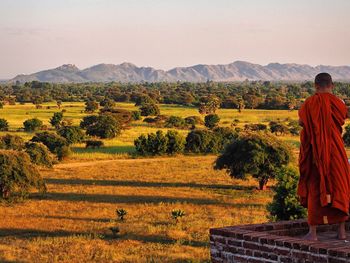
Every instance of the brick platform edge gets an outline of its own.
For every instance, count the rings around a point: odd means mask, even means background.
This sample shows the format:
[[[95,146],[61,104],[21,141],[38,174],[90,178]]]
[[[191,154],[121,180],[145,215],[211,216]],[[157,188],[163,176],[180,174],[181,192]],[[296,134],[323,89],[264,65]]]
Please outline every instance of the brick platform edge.
[[[349,243],[345,243],[334,242],[308,241],[300,238],[303,234],[307,233],[308,227],[306,220],[296,220],[292,221],[284,221],[273,223],[237,226],[210,229],[210,247],[211,259],[213,263],[233,262],[272,263],[277,262],[300,263],[304,262],[331,263],[341,263],[350,262],[350,247]],[[333,231],[337,228],[333,225],[325,225],[318,228],[318,232]],[[350,222],[347,222],[347,230],[349,230]]]

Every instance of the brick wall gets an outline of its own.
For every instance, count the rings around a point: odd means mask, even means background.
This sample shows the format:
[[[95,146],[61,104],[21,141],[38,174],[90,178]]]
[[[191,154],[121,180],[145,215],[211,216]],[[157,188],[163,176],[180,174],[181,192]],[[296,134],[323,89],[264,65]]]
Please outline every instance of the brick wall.
[[[335,240],[329,241],[311,241],[300,239],[308,230],[308,226],[306,220],[296,220],[294,221],[286,221],[273,223],[227,227],[210,229],[210,245],[211,259],[213,263],[234,262],[271,263],[275,262],[302,263],[316,262],[319,263],[341,263],[350,262],[350,243]],[[325,225],[318,228],[318,232],[322,234],[336,229],[335,225]],[[347,223],[347,230],[349,230],[350,223]]]

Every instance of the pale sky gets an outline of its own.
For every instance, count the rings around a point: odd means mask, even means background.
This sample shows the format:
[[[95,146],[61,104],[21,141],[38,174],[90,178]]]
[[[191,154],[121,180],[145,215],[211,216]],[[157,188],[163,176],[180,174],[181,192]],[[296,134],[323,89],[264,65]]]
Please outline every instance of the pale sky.
[[[0,79],[11,78],[20,73],[32,73],[40,70],[52,68],[68,63],[75,64],[81,69],[100,63],[109,63],[118,64],[126,61],[141,66],[149,66],[166,70],[178,66],[188,66],[198,64],[227,64],[237,60],[243,60],[264,65],[272,62],[309,64],[314,66],[319,64],[332,65],[350,65],[350,0],[0,0]]]

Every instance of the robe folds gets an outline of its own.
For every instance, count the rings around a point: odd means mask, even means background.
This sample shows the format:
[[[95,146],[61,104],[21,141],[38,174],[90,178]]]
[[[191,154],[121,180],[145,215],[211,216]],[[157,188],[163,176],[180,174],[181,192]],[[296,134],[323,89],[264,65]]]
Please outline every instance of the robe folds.
[[[342,138],[342,127],[347,116],[347,108],[344,102],[331,93],[318,93],[308,98],[301,107],[299,111],[299,116],[300,122],[303,128],[300,137],[301,143],[300,148],[299,163],[300,177],[297,191],[302,205],[308,208],[308,221],[310,225],[331,224],[342,222],[348,220],[350,199],[350,173],[349,164]]]

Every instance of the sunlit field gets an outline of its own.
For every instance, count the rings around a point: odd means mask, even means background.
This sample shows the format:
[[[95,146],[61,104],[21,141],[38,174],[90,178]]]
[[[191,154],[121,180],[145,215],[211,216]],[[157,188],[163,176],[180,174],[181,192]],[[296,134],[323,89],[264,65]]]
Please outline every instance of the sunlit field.
[[[59,164],[52,170],[42,170],[48,185],[48,192],[42,196],[34,193],[26,203],[0,207],[1,218],[0,223],[0,262],[165,262],[209,262],[208,235],[208,228],[238,224],[262,222],[266,221],[265,205],[271,198],[271,192],[255,190],[256,182],[252,180],[244,181],[233,180],[223,172],[212,170],[213,156],[187,157],[115,160]],[[177,223],[170,217],[173,209],[185,210],[186,215]],[[128,213],[124,222],[116,221],[115,208],[124,208]],[[109,228],[115,226],[120,227],[120,234],[115,238]]]
[[[55,103],[50,103],[44,104],[42,109],[36,109],[34,104],[16,105],[7,105],[2,109],[0,109],[0,118],[6,118],[10,125],[10,132],[15,133],[28,140],[34,135],[31,133],[26,133],[20,130],[23,126],[23,122],[28,119],[36,117],[42,120],[50,129],[49,119],[52,117],[53,113],[65,109],[64,118],[72,120],[74,125],[78,125],[83,117],[87,115],[84,111],[84,103],[80,102],[69,102],[62,105],[60,110]],[[161,130],[165,131],[168,129],[154,127],[140,120],[132,123],[128,129],[124,130],[120,136],[111,140],[104,140],[105,147],[98,149],[86,149],[84,144],[73,145],[71,159],[109,159],[124,158],[134,150],[134,140],[140,135]],[[262,123],[267,124],[271,121],[282,120],[290,120],[297,119],[297,111],[277,110],[253,110],[247,109],[240,113],[234,109],[220,109],[216,112],[221,117],[220,126],[230,126],[233,120],[238,118],[239,122],[238,127],[242,127],[246,124],[251,123]],[[160,107],[161,114],[185,117],[190,116],[201,116],[197,108],[162,104]],[[288,136],[281,136],[281,139],[286,140],[297,146],[299,140],[298,136]],[[131,110],[139,109],[131,103],[119,103],[116,105],[120,108]],[[177,130],[185,136],[189,130]]]

